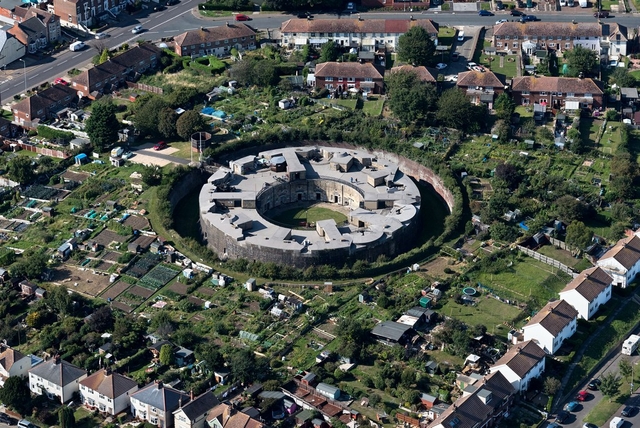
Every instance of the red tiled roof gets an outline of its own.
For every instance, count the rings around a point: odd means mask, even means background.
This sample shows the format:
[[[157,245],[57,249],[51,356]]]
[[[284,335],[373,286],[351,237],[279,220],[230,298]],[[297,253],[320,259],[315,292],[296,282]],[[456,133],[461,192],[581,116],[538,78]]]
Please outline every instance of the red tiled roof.
[[[421,81],[435,83],[436,80],[429,70],[423,66],[419,66],[415,67],[411,65],[402,65],[404,66],[399,66],[391,68],[391,73],[402,72],[408,72],[415,73]]]
[[[250,27],[241,23],[229,24],[217,27],[203,28],[198,30],[188,31],[175,37],[174,41],[177,46],[199,45],[202,43],[221,41],[237,38],[254,36],[257,33]]]
[[[469,71],[458,74],[457,86],[462,88],[481,87],[502,88],[504,84],[493,72],[489,71],[482,72],[478,71]]]
[[[346,62],[342,63],[334,62],[325,62],[317,65],[315,71],[315,77],[346,77],[363,78],[382,79],[383,77],[381,73],[377,70],[375,66],[369,63],[362,64],[355,62]]]
[[[403,19],[318,19],[311,20],[303,19],[291,19],[281,24],[281,32],[294,33],[385,33],[405,34],[412,26],[421,26],[431,35],[435,36],[438,32],[436,23],[428,19],[413,20]]]
[[[593,79],[589,78],[548,77],[544,76],[540,77],[528,76],[523,77],[515,77],[512,82],[512,91],[517,92],[527,91],[532,92],[552,92],[573,93],[577,96],[587,93],[598,95],[604,93]]]

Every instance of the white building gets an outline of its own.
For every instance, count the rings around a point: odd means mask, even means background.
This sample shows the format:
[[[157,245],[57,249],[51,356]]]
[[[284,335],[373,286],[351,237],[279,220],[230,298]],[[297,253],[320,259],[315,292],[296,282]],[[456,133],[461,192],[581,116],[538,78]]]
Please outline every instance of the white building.
[[[210,410],[217,406],[220,402],[212,392],[209,391],[195,398],[192,398],[190,402],[173,412],[174,418],[175,428],[203,428],[208,426],[206,423],[206,418]]]
[[[604,270],[599,267],[593,267],[583,271],[566,286],[559,294],[561,299],[566,301],[578,311],[578,316],[586,320],[591,319],[602,305],[609,301],[611,297],[612,285],[613,280]]]
[[[437,45],[438,37],[437,24],[428,19],[413,20],[409,19],[332,19],[291,19],[282,23],[280,29],[282,45],[299,49],[308,44],[318,49],[324,44],[331,40],[344,47],[355,48],[365,51],[375,51],[379,49],[395,50],[400,36],[404,34],[413,26],[419,26],[425,29]]]
[[[182,393],[170,387],[164,386],[162,382],[158,382],[150,384],[131,395],[131,412],[134,418],[146,421],[160,428],[169,428],[174,426],[174,421],[173,412],[189,402],[190,396]]]
[[[554,354],[561,346],[564,340],[572,336],[576,330],[578,312],[570,304],[563,300],[557,300],[546,305],[523,327],[524,341],[534,340],[547,354]]]
[[[31,360],[30,356],[25,355],[18,351],[11,348],[7,348],[2,352],[0,354],[0,387],[2,387],[7,378],[14,376],[27,376],[28,372],[31,367]]]
[[[88,376],[86,370],[80,368],[57,357],[55,357],[32,368],[29,372],[29,385],[31,392],[37,395],[46,394],[49,399],[56,399],[63,403],[70,401],[74,393],[79,391],[79,383]]]
[[[520,343],[514,346],[499,359],[494,366],[490,368],[491,374],[499,370],[511,384],[515,390],[522,393],[528,390],[531,380],[540,376],[544,373],[546,353],[532,340],[526,342]]]
[[[110,369],[104,369],[96,372],[80,382],[80,392],[82,403],[86,406],[111,415],[115,415],[127,409],[130,405],[130,396],[139,389],[136,382],[129,378],[117,373],[113,373]]]
[[[622,239],[598,260],[597,265],[605,271],[613,280],[613,285],[618,287],[625,288],[633,281],[640,270],[640,238],[637,231],[633,236]]]

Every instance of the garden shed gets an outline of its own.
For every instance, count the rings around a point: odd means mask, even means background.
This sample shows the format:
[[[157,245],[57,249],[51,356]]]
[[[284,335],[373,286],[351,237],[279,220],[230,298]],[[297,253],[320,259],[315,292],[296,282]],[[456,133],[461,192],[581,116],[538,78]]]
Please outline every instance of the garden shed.
[[[89,160],[86,154],[84,153],[80,153],[74,157],[75,163],[77,165],[81,165],[88,162]]]
[[[431,300],[429,297],[423,296],[419,301],[420,306],[424,308],[430,308],[431,304]]]
[[[331,399],[337,400],[340,396],[341,392],[340,389],[334,386],[324,383],[319,383],[316,388],[316,391],[322,395]]]

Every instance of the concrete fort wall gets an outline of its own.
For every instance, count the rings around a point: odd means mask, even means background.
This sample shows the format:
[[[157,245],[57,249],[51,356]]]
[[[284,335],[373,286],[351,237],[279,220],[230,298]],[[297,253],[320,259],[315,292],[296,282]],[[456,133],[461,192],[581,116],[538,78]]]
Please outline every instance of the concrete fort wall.
[[[353,209],[360,207],[363,201],[363,197],[359,191],[353,186],[347,183],[329,180],[316,179],[312,180],[302,180],[283,183],[273,186],[268,187],[258,194],[257,199],[256,208],[261,215],[268,217],[267,213],[271,210],[289,204],[297,202],[327,202],[347,206]]]
[[[270,262],[281,265],[285,264],[303,269],[313,266],[322,265],[330,265],[341,267],[351,259],[361,259],[373,262],[381,255],[392,257],[411,249],[418,234],[417,220],[398,230],[391,238],[384,238],[375,243],[360,247],[352,246],[348,248],[328,250],[306,249],[302,251],[295,249],[287,249],[284,242],[278,249],[254,244],[247,241],[237,241],[212,225],[207,220],[201,219],[201,228],[208,246],[214,250],[221,258],[237,259],[241,258],[251,261]]]

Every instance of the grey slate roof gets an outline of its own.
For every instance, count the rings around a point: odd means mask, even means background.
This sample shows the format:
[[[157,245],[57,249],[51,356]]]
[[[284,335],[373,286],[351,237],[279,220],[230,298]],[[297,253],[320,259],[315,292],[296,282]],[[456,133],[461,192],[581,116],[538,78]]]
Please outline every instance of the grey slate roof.
[[[180,392],[172,388],[166,386],[161,383],[151,383],[142,389],[131,395],[131,398],[134,398],[141,402],[149,405],[163,411],[171,412],[175,410],[179,407],[180,398],[182,398],[182,404],[183,406],[188,403],[190,399],[189,395]]]
[[[220,403],[213,392],[209,391],[197,397],[192,401],[185,405],[183,405],[182,410],[188,418],[192,421],[198,417],[204,415],[210,411],[214,407]]]
[[[377,324],[372,331],[372,334],[395,341],[399,341],[406,332],[412,328],[404,324],[399,323],[392,321],[384,321],[384,322]]]
[[[87,371],[63,360],[56,360],[55,358],[38,365],[31,369],[30,372],[34,375],[50,382],[56,385],[63,387],[86,375]]]

